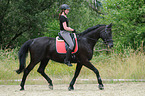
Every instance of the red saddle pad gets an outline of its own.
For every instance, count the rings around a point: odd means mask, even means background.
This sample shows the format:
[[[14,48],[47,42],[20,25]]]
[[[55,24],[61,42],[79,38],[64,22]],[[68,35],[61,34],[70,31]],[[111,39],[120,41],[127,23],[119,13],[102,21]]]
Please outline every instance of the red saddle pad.
[[[66,54],[67,51],[65,47],[65,43],[64,40],[58,40],[59,36],[57,36],[56,39],[56,49],[57,53],[64,54]],[[73,54],[77,52],[78,50],[78,45],[77,38],[75,38],[75,41],[76,43],[74,51],[71,53]]]

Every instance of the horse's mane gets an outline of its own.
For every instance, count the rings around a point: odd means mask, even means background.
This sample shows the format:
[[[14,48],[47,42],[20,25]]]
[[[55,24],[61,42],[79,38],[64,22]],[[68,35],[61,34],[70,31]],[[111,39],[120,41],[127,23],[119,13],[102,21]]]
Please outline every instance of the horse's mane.
[[[82,36],[90,32],[91,31],[96,29],[100,27],[100,26],[104,26],[106,25],[102,25],[98,24],[98,25],[91,27],[87,29],[81,33],[80,32],[80,36]]]

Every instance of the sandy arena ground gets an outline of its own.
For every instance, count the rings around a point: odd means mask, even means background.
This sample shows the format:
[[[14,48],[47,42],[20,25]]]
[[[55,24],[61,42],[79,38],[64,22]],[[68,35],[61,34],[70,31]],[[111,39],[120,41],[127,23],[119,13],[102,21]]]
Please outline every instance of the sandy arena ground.
[[[138,83],[132,82],[134,83],[126,83],[108,84],[104,84],[105,88],[104,90],[99,90],[97,85],[95,84],[76,84],[75,86],[75,90],[73,91],[68,91],[68,85],[66,84],[54,84],[54,89],[52,90],[49,89],[47,85],[26,85],[24,91],[19,91],[20,87],[19,85],[0,85],[0,96],[145,96],[145,82]]]

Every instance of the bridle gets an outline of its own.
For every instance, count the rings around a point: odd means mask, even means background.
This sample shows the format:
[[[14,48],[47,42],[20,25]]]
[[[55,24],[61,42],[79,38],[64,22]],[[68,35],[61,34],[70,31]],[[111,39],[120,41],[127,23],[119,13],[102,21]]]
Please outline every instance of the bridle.
[[[105,37],[104,41],[104,45],[105,43],[107,46],[108,42],[113,42],[113,40],[111,39],[106,39]],[[112,28],[107,28],[107,26],[106,24],[105,31],[105,35],[109,34],[108,33],[107,30]]]

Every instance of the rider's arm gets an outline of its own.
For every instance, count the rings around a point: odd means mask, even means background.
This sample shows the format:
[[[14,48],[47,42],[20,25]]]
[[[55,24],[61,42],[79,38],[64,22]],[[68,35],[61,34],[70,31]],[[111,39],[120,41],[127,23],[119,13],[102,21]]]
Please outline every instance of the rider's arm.
[[[69,27],[68,28],[66,22],[63,22],[63,26],[66,31],[74,31],[74,29],[73,29]]]

